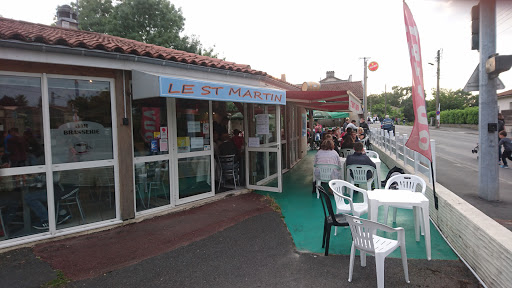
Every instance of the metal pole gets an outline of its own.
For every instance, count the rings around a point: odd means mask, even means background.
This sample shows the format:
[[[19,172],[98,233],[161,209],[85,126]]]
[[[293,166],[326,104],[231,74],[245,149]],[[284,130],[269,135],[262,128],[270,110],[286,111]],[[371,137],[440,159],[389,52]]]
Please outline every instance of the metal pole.
[[[366,118],[366,115],[368,110],[367,107],[367,78],[368,80],[367,73],[367,59],[365,56],[364,61],[364,82],[363,101],[363,118],[367,119]]]
[[[385,113],[383,114],[387,115],[387,90],[386,92],[387,88],[385,84],[385,94],[384,92],[385,98]]]
[[[438,50],[437,53],[437,83],[436,102],[436,108],[435,108],[438,113],[440,113],[439,102],[439,96],[440,90],[439,86],[440,80],[440,50]],[[436,127],[439,128],[440,126],[440,114],[438,117],[436,112]]]
[[[479,189],[478,196],[489,201],[499,201],[499,196],[498,146],[497,123],[497,117],[498,113],[496,89],[496,78],[490,80],[485,68],[488,57],[496,53],[496,0],[485,0],[480,2],[480,21],[479,26],[480,36],[479,47],[480,55],[479,78],[479,143],[480,147],[479,168]],[[494,123],[497,129],[494,129]]]

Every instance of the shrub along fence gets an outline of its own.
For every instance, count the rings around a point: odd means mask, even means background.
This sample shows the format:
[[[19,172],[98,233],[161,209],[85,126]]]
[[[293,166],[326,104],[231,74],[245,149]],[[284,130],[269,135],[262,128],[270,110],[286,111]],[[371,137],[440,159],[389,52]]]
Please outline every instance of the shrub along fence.
[[[441,111],[441,117],[440,122],[447,124],[478,124],[478,118],[479,111],[478,107],[469,107],[462,110],[451,110]],[[432,111],[427,114],[429,118],[436,117],[435,112],[436,111]]]

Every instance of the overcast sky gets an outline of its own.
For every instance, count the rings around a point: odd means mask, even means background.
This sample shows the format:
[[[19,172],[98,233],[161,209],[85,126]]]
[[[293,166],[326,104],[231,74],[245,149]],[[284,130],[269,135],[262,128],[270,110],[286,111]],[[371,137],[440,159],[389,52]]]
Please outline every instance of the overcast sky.
[[[368,57],[379,64],[379,69],[374,72],[368,71],[368,94],[383,93],[386,85],[389,92],[394,85],[411,86],[411,71],[406,40],[402,0],[349,0],[283,1],[272,0],[245,1],[235,0],[177,0],[170,2],[181,8],[186,21],[184,34],[196,34],[205,47],[215,46],[215,50],[228,61],[250,65],[254,69],[265,71],[276,78],[285,73],[289,83],[300,84],[307,81],[318,81],[325,77],[326,71],[335,71],[336,78],[347,79],[351,74],[353,81],[363,80],[364,67],[362,57]],[[470,9],[478,0],[443,1],[439,0],[407,0],[419,30],[421,45],[425,86],[428,98],[432,97],[430,90],[436,87],[436,67],[427,63],[434,63],[438,48],[442,50],[440,88],[456,89],[463,88],[479,61],[479,52],[471,50],[471,26]],[[3,0],[0,13],[4,17],[46,24],[52,24],[57,5],[69,4],[70,0],[23,0],[11,1]],[[512,1],[497,1],[497,52],[503,55],[512,53]],[[512,70],[501,74],[501,78],[507,88],[498,92],[512,89]]]

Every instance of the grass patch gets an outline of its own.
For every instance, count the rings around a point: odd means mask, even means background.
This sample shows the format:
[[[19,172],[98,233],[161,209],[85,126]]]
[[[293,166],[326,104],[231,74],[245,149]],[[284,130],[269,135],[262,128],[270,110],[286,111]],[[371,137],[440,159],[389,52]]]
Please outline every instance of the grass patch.
[[[46,283],[41,286],[43,288],[54,288],[63,287],[70,282],[71,282],[71,279],[67,278],[62,271],[58,270],[56,270],[57,274],[57,277],[54,279]]]
[[[267,201],[268,202],[270,207],[276,212],[280,213],[282,218],[283,217],[284,217],[281,212],[281,208],[278,204],[274,198],[268,195],[267,195],[263,197],[263,201]]]

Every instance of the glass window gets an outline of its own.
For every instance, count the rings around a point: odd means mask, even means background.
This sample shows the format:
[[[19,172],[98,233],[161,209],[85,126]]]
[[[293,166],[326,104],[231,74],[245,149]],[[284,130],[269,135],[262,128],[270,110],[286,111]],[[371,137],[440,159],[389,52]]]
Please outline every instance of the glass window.
[[[198,151],[211,150],[209,114],[209,101],[200,100],[176,99],[177,141],[177,145],[178,153],[184,153]]]
[[[169,163],[168,159],[163,161],[155,161],[135,164],[135,189],[136,211],[140,211],[170,204],[170,195],[169,168]]]
[[[50,124],[52,143],[52,158],[54,164],[113,159],[111,97],[110,82],[106,81],[68,79],[56,79],[48,78],[48,85],[50,116]]]
[[[199,194],[212,191],[211,182],[211,156],[203,156],[178,159],[179,197],[180,199]]]
[[[57,229],[65,228],[112,219],[116,218],[115,203],[115,192],[114,167],[99,167],[95,168],[80,169],[63,171],[53,173],[53,184],[57,224]]]
[[[0,168],[31,166],[44,164],[44,143],[42,113],[42,108],[41,79],[37,77],[13,76],[0,75]]]
[[[0,239],[9,239],[48,231],[47,189],[45,183],[45,174],[41,173],[39,174],[29,174],[0,177]]]
[[[134,152],[135,157],[153,155],[168,154],[169,143],[164,139],[161,141],[160,131],[168,129],[167,117],[166,98],[162,97],[156,97],[147,99],[133,100],[132,114],[133,124],[132,122],[133,130]]]

